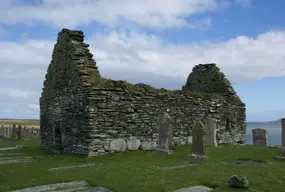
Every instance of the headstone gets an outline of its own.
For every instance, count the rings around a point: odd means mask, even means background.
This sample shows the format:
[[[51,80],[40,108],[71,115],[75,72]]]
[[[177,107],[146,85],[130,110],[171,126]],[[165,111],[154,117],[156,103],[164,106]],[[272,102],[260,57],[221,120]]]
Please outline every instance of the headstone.
[[[4,136],[4,124],[2,123],[0,130],[0,136]]]
[[[206,157],[206,141],[205,137],[208,133],[207,127],[205,125],[201,120],[197,120],[199,121],[196,123],[192,132],[193,137],[192,146],[192,153],[189,157],[189,160],[198,163],[202,163],[205,161]]]
[[[217,146],[216,135],[216,123],[214,119],[210,118],[209,118],[205,120],[205,124],[206,128],[208,131],[208,135],[205,136],[206,140],[206,145],[209,146]]]
[[[8,135],[8,127],[5,127],[4,130],[4,137],[7,137]]]
[[[18,139],[19,140],[23,139],[22,138],[22,134],[21,136],[22,132],[22,128],[20,124],[18,127],[17,133]]]
[[[28,129],[25,125],[24,128],[24,138],[28,138]]]
[[[13,124],[12,131],[12,138],[15,138],[16,136],[16,126],[17,125]]]
[[[34,129],[30,128],[28,130],[28,138],[31,138],[32,136],[32,130]]]
[[[12,137],[12,127],[13,126],[9,125],[8,130],[8,136],[6,137]]]
[[[252,129],[253,141],[253,145],[258,146],[267,146],[268,144],[268,136],[267,132],[268,133],[266,129],[256,128],[257,129]]]
[[[285,161],[285,118],[283,118],[282,120],[281,118],[282,133],[282,144],[280,148],[279,156],[276,157],[277,160]]]
[[[23,126],[21,130],[21,138],[24,138],[25,136],[25,126]]]
[[[168,113],[164,113],[160,118],[159,120],[158,134],[158,143],[157,147],[154,152],[157,154],[166,155],[170,154],[171,153],[173,148],[172,144],[173,130],[173,122],[169,114]]]

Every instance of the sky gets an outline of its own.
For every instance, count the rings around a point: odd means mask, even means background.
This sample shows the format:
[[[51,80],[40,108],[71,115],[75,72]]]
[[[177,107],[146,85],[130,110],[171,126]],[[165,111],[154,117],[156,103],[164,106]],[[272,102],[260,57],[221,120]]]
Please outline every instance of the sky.
[[[52,51],[57,38],[57,33],[63,28],[75,29],[84,31],[86,43],[90,44],[90,48],[102,76],[116,80],[124,80],[134,83],[145,83],[157,88],[180,89],[194,66],[201,63],[215,63],[231,82],[238,95],[246,105],[247,121],[268,121],[285,117],[285,106],[283,101],[285,97],[285,29],[284,13],[285,1],[281,0],[270,1],[266,0],[13,0],[12,0],[0,0],[0,118],[39,118],[39,100],[47,68],[51,60]]]

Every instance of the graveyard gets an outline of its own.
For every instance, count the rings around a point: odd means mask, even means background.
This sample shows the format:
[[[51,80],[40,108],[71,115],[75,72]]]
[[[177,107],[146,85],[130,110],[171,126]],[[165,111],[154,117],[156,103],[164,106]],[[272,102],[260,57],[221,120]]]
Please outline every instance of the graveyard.
[[[201,64],[194,66],[181,90],[157,89],[142,83],[134,84],[105,78],[101,76],[88,44],[84,43],[84,35],[82,31],[76,30],[62,29],[59,33],[43,85],[40,101],[40,129],[35,127],[35,120],[29,126],[26,121],[16,121],[4,122],[0,128],[0,192],[23,192],[53,191],[62,192],[135,192],[221,192],[246,190],[259,192],[264,191],[283,191],[285,183],[285,131],[285,119],[282,119],[282,146],[268,146],[267,129],[252,129],[253,145],[245,145],[246,122],[246,107],[234,90],[229,81],[215,63]]]
[[[103,187],[112,191],[119,191],[128,192],[139,191],[143,192],[166,191],[173,191],[183,188],[200,185],[206,186],[213,189],[213,191],[242,191],[239,189],[234,189],[229,187],[226,180],[233,175],[245,175],[249,182],[249,191],[282,191],[284,188],[284,180],[285,162],[274,160],[279,152],[279,148],[275,147],[268,147],[244,145],[221,145],[217,147],[207,147],[207,153],[208,159],[202,164],[191,163],[188,158],[191,153],[191,145],[178,146],[174,148],[172,153],[168,155],[158,155],[150,151],[129,151],[104,155],[105,156],[90,157],[66,154],[61,155],[48,152],[39,148],[40,142],[39,137],[13,142],[0,140],[0,148],[11,148],[5,151],[0,151],[0,158],[8,158],[31,157],[31,161],[23,163],[18,163],[0,164],[0,191],[10,191],[35,186],[57,183],[85,180],[91,185]],[[230,164],[234,160],[238,160],[259,162],[261,164]],[[84,164],[89,166],[68,169],[50,170],[56,168]],[[27,148],[17,149],[10,149],[18,145],[27,145]]]

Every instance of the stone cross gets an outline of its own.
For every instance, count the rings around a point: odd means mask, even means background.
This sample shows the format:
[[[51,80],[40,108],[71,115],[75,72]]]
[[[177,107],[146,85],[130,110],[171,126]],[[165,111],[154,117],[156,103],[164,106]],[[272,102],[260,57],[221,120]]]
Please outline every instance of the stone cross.
[[[268,131],[266,129],[256,128],[257,129],[252,129],[253,141],[253,145],[258,146],[267,146],[268,144]]]
[[[206,137],[206,145],[209,146],[217,146],[216,135],[216,124],[215,120],[211,118],[207,118],[205,121],[205,125],[207,130],[208,130],[208,135],[204,136]]]
[[[209,132],[207,129],[207,128],[204,123],[200,120],[199,119],[197,123],[196,123],[192,132],[193,137],[192,144],[192,153],[189,157],[189,160],[194,161],[192,162],[202,163],[205,161],[206,157],[206,140],[205,136],[209,134]]]
[[[157,154],[163,155],[167,155],[171,153],[173,148],[172,144],[173,130],[173,122],[169,114],[168,113],[164,113],[160,118],[159,120],[158,134],[158,145],[154,152]]]
[[[281,118],[282,133],[282,144],[280,148],[279,156],[276,157],[277,160],[285,161],[285,118],[283,118],[282,120]]]

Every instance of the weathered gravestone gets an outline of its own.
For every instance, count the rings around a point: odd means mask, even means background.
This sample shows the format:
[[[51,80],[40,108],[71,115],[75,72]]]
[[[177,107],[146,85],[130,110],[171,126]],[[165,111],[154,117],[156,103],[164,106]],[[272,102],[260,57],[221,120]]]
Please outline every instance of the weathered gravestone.
[[[171,153],[172,153],[173,145],[172,146],[173,130],[173,122],[169,114],[168,113],[164,113],[160,118],[159,121],[158,126],[158,145],[154,152],[155,153],[161,155],[167,155]]]
[[[266,129],[256,128],[257,129],[252,129],[253,141],[253,145],[258,146],[267,146],[268,144],[268,136],[267,132],[268,133]]]
[[[2,124],[0,130],[0,136],[4,136],[4,124]]]
[[[196,123],[192,132],[193,137],[192,144],[192,153],[189,157],[189,160],[193,162],[199,163],[203,163],[206,159],[206,140],[205,136],[209,133],[205,124],[200,120],[199,119],[197,123]]]
[[[276,157],[277,160],[285,161],[285,118],[283,118],[282,120],[281,118],[282,133],[282,144],[280,148],[279,156]]]
[[[17,129],[16,131],[16,126],[17,125],[13,124],[12,133],[12,138],[15,138],[16,137],[16,133]]]
[[[19,140],[23,139],[22,138],[22,128],[20,124],[18,127],[17,133],[18,139]]]
[[[8,137],[8,127],[4,127],[4,137]]]
[[[206,140],[206,145],[209,146],[217,146],[216,135],[216,121],[214,119],[210,118],[208,118],[205,123],[206,129],[208,130],[208,134],[205,136]]]
[[[8,136],[6,137],[12,137],[12,127],[13,126],[9,125],[8,130]]]

